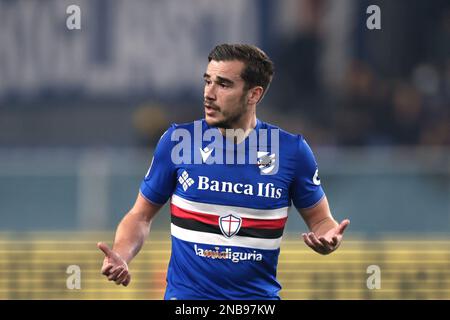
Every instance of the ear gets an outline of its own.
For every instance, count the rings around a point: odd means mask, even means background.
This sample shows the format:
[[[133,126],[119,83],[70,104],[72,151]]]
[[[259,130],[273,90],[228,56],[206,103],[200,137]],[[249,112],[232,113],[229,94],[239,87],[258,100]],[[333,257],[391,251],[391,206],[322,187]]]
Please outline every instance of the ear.
[[[257,86],[250,89],[249,90],[247,96],[247,100],[248,104],[257,104],[261,99],[263,95],[264,91],[264,90],[261,86]]]

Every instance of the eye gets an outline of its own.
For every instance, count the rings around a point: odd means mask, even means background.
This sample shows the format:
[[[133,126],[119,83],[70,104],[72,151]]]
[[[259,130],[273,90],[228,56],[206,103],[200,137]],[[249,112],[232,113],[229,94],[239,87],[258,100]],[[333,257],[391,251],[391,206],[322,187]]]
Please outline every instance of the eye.
[[[211,80],[205,78],[204,81],[206,85],[207,85],[211,84]]]
[[[219,83],[219,86],[223,88],[227,88],[230,86],[227,84],[223,83]]]

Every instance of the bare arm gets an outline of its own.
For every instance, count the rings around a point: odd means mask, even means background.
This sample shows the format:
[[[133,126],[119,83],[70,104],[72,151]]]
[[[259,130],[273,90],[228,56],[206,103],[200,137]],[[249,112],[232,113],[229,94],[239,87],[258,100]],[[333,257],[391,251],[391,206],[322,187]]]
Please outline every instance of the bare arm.
[[[118,226],[116,233],[113,247],[113,251],[117,252],[124,260],[128,263],[137,255],[145,241],[149,233],[153,218],[162,206],[151,203],[139,193],[136,201],[133,207],[122,220]]]
[[[328,254],[336,250],[342,241],[343,233],[345,229],[351,222],[347,219],[343,220],[339,225],[332,216],[327,199],[325,196],[319,202],[318,204],[310,208],[300,210],[301,215],[311,232],[302,235],[306,244],[315,251],[321,254]]]
[[[98,243],[98,246],[105,254],[102,270],[102,274],[108,277],[108,281],[114,281],[117,285],[122,284],[126,286],[130,283],[131,277],[128,269],[128,265],[132,259],[136,256],[142,247],[149,233],[152,221],[154,217],[162,206],[152,203],[146,199],[139,193],[135,203],[131,210],[125,216],[119,224],[117,228],[114,243],[112,251],[105,243]]]

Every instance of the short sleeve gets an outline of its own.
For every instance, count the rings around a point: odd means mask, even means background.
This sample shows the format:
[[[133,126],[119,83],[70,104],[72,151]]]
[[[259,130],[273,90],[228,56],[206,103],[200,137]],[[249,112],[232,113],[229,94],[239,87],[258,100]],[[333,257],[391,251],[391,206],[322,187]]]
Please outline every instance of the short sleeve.
[[[171,135],[174,128],[173,124],[161,137],[155,149],[152,161],[149,169],[146,175],[141,182],[140,189],[141,194],[147,199],[154,203],[163,204],[167,202],[174,190],[176,182],[176,168],[171,158],[171,154],[173,143],[171,140]]]
[[[291,187],[291,198],[296,208],[303,209],[311,207],[318,203],[322,199],[325,194],[322,188],[318,172],[318,166],[312,151],[308,144],[302,136],[298,136],[298,146],[294,181]]]

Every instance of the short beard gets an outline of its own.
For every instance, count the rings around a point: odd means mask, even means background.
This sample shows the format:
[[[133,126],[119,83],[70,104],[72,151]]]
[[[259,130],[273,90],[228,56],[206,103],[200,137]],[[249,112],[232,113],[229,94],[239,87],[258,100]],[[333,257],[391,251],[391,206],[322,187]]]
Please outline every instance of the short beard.
[[[238,122],[247,111],[248,109],[248,105],[243,102],[245,102],[246,92],[242,95],[242,96],[239,102],[242,107],[237,110],[232,114],[228,115],[224,120],[212,123],[208,123],[208,125],[224,129],[231,129],[236,122]]]

